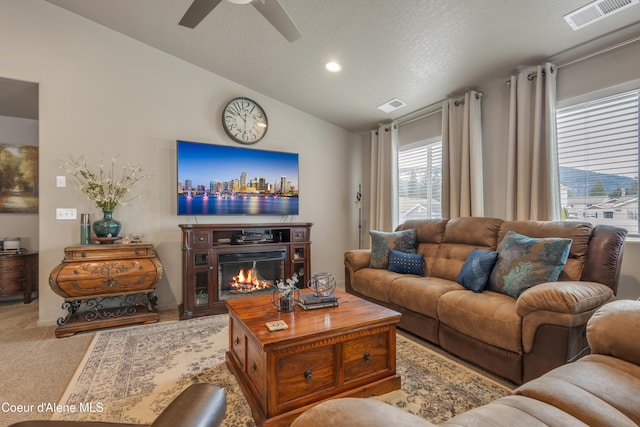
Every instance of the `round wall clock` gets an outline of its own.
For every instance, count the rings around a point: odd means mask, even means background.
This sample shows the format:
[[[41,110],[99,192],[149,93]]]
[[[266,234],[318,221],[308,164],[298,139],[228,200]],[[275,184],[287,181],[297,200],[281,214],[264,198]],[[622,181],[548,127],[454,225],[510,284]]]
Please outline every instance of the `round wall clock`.
[[[230,138],[239,143],[244,144],[254,144],[263,138],[267,131],[268,123],[266,114],[259,104],[250,99],[242,97],[231,99],[225,107],[222,114],[222,124],[225,131]]]

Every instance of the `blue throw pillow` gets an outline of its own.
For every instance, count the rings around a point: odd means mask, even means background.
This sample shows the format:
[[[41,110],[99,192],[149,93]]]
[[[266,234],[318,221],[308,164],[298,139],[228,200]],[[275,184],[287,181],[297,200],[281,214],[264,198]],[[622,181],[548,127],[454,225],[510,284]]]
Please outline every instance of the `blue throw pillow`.
[[[567,261],[572,241],[567,238],[532,238],[512,231],[508,231],[498,246],[499,257],[491,274],[488,289],[518,298],[522,292],[540,283],[557,281],[560,274]]]
[[[474,292],[479,293],[483,291],[487,284],[492,270],[498,258],[498,252],[478,249],[474,249],[466,259],[458,276],[457,282],[466,288]]]
[[[409,253],[393,250],[389,250],[389,263],[388,270],[393,272],[405,274],[413,274],[421,276],[425,276],[424,265],[424,258],[422,254],[418,253]]]
[[[410,253],[415,253],[416,249],[417,231],[414,229],[408,229],[397,232],[390,232],[370,231],[371,239],[371,245],[370,268],[388,269],[389,251],[393,249],[398,251]]]

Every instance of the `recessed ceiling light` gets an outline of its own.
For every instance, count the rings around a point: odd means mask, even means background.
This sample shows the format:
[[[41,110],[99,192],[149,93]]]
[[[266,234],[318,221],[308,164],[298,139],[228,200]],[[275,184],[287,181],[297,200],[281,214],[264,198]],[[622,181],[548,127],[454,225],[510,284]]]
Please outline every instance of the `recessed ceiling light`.
[[[247,4],[251,2],[253,0],[227,0],[230,2],[236,4]]]
[[[325,68],[329,71],[335,73],[341,71],[342,68],[341,65],[336,62],[335,62],[332,61],[325,64]]]

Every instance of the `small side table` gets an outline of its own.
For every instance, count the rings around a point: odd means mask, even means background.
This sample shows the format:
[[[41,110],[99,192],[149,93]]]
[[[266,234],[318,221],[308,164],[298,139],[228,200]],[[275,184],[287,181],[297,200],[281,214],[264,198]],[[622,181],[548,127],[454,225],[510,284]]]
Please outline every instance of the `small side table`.
[[[136,244],[83,245],[65,248],[64,260],[50,272],[49,283],[53,291],[65,299],[62,308],[67,310],[67,315],[58,319],[55,337],[66,337],[82,331],[136,323],[156,323],[159,319],[157,301],[154,291],[163,274],[162,264],[152,244],[141,243]]]
[[[38,253],[34,251],[22,250],[12,251],[0,251],[0,297],[9,297],[18,295],[22,295],[24,304],[29,304],[32,300],[32,293],[37,296],[38,288]]]

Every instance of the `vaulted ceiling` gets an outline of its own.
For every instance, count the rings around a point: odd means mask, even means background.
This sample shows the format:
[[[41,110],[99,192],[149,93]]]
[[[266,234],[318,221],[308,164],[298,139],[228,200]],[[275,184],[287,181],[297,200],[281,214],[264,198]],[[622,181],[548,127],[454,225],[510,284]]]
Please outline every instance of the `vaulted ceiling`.
[[[574,32],[561,17],[587,4],[586,0],[279,0],[302,34],[299,39],[290,43],[253,7],[223,1],[194,29],[177,25],[193,0],[47,0],[51,3],[187,61],[348,130],[357,132],[372,128],[376,123],[404,115],[493,78],[506,77],[519,65],[531,65],[580,45],[592,49],[610,42],[612,38],[640,34],[640,4]],[[407,102],[407,106],[388,115],[375,107],[394,98]],[[330,60],[338,61],[344,67],[340,73],[330,74],[323,65]],[[620,29],[625,33],[609,34]]]

